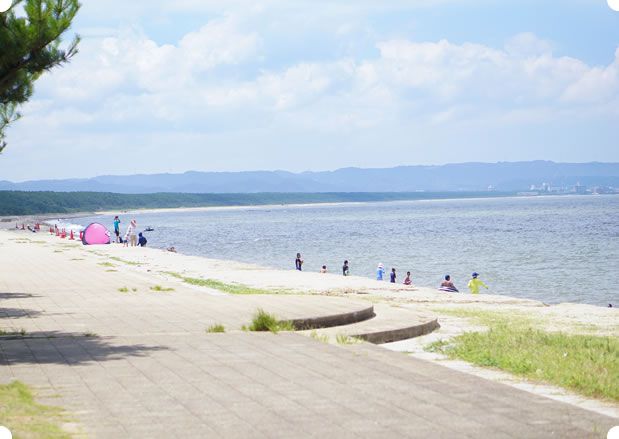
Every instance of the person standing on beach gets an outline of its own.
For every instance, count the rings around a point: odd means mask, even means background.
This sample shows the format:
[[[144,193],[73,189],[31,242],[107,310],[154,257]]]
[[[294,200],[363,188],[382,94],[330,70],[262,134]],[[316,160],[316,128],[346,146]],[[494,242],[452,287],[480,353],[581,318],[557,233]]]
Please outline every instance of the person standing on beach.
[[[137,237],[136,233],[137,223],[135,219],[132,219],[127,229],[125,236],[125,247],[128,247],[129,243],[133,247],[137,245]]]
[[[396,283],[396,269],[394,268],[392,268],[390,275],[390,283]]]
[[[472,279],[468,282],[468,287],[471,292],[471,294],[479,294],[479,290],[480,286],[482,286],[488,290],[488,286],[482,281],[478,278],[479,274],[477,272],[473,272],[472,275]]]
[[[342,270],[344,276],[348,276],[349,274],[349,269],[348,260],[345,260],[343,265]]]
[[[295,266],[296,270],[301,271],[302,271],[303,260],[300,253],[297,253],[295,261]]]
[[[114,223],[114,232],[116,236],[116,242],[119,243],[121,242],[120,235],[120,222],[119,216],[116,216],[115,215],[113,225]]]
[[[382,281],[385,273],[384,265],[381,263],[379,263],[377,269],[376,278],[378,281]]]

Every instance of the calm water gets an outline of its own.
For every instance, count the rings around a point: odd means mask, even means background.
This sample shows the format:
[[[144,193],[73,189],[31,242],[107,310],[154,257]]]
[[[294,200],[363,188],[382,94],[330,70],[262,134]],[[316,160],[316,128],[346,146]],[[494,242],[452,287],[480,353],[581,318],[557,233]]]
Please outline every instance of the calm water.
[[[373,277],[378,263],[383,262],[387,270],[395,266],[401,283],[407,270],[411,271],[414,283],[419,286],[436,287],[444,274],[451,274],[456,286],[464,291],[471,272],[478,271],[493,293],[537,299],[548,303],[573,302],[619,306],[619,288],[616,277],[619,269],[619,196],[566,196],[554,197],[419,201],[353,204],[329,206],[249,208],[186,213],[174,212],[121,215],[123,234],[130,218],[136,218],[140,229],[151,225],[156,231],[146,233],[150,245],[156,247],[175,246],[181,253],[248,262],[285,269],[293,269],[296,252],[303,253],[305,271],[318,271],[324,263],[330,271],[339,273],[344,259],[349,259],[352,274]],[[77,219],[83,225],[95,220],[112,227],[112,215]]]

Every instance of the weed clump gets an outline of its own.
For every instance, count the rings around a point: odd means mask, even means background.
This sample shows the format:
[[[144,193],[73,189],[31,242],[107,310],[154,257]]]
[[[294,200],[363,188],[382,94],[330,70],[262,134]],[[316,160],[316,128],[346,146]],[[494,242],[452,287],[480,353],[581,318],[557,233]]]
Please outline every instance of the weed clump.
[[[150,290],[156,292],[169,292],[174,291],[174,288],[171,288],[163,287],[160,285],[150,286]]]
[[[329,341],[329,336],[325,334],[319,334],[316,330],[312,330],[310,334],[310,337],[314,339],[323,343],[328,343]]]
[[[206,330],[207,333],[224,333],[225,331],[225,327],[221,324],[216,324],[209,326]]]
[[[250,325],[246,328],[250,331],[257,331],[261,332],[268,331],[275,333],[282,331],[294,331],[295,329],[291,321],[281,321],[274,315],[268,313],[262,309],[258,309],[254,315]]]

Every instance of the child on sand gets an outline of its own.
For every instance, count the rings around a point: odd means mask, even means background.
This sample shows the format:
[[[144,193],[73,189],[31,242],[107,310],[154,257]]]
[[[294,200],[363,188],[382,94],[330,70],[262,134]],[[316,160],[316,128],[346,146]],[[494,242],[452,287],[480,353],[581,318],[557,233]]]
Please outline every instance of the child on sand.
[[[303,260],[300,253],[297,253],[295,261],[295,266],[296,270],[301,271],[302,271],[302,268]]]
[[[349,269],[348,260],[345,260],[343,265],[342,270],[344,276],[348,276],[349,274]]]
[[[439,288],[439,290],[447,292],[459,292],[459,291],[455,286],[453,282],[451,279],[450,275],[445,275],[444,280],[441,284]]]
[[[410,277],[411,275],[410,271],[407,271],[405,280],[403,281],[404,285],[412,285],[412,281]]]
[[[382,281],[385,273],[384,265],[381,263],[379,263],[377,269],[376,275],[376,279],[379,281]]]
[[[394,268],[392,268],[390,275],[390,283],[396,283],[396,269]]]
[[[327,273],[327,269],[326,265],[323,265],[320,270],[320,273]]]
[[[487,289],[488,289],[488,287],[484,282],[479,279],[478,278],[479,274],[477,272],[473,272],[472,275],[472,279],[468,282],[468,287],[471,292],[471,294],[479,294],[479,290],[480,286],[482,286]]]
[[[138,241],[138,245],[142,247],[143,247],[147,244],[147,240],[143,235],[141,231],[138,235],[139,236]]]

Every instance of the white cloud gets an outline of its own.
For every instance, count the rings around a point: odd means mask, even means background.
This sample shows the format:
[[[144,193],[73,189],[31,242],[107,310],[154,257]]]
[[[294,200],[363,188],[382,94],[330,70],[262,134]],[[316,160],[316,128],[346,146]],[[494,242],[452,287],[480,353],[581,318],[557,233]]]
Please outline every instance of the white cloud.
[[[592,67],[577,59],[552,56],[551,44],[528,33],[515,36],[501,49],[473,43],[453,44],[446,40],[434,42],[419,42],[402,39],[380,41],[376,45],[380,55],[363,59],[347,58],[333,61],[307,62],[301,58],[279,69],[259,69],[248,65],[258,65],[263,48],[259,34],[242,30],[238,21],[229,16],[211,21],[197,30],[186,34],[177,44],[158,44],[137,30],[126,30],[115,36],[85,42],[76,62],[44,79],[41,85],[42,99],[55,99],[57,111],[72,101],[91,115],[82,121],[108,120],[137,122],[141,117],[189,124],[197,120],[196,113],[203,117],[235,117],[233,110],[246,114],[289,112],[299,111],[307,119],[306,109],[320,113],[342,112],[336,116],[322,119],[331,127],[329,120],[368,120],[364,112],[375,116],[375,111],[389,114],[418,112],[418,117],[438,122],[449,123],[472,116],[500,112],[507,114],[541,108],[560,108],[576,104],[585,105],[583,111],[617,98],[619,93],[619,49],[614,63],[604,67]],[[243,119],[234,121],[242,127]]]
[[[518,34],[498,48],[476,43],[454,43],[444,39],[436,41],[417,41],[400,36],[396,38],[377,37],[354,20],[332,27],[334,37],[351,41],[359,34],[373,38],[372,46],[356,54],[322,57],[315,54],[313,40],[306,43],[307,51],[289,52],[281,59],[273,54],[273,40],[264,38],[265,28],[254,28],[255,22],[231,13],[217,16],[174,40],[156,39],[140,28],[94,28],[81,45],[79,54],[72,63],[43,77],[36,85],[35,98],[24,109],[24,118],[11,130],[9,142],[42,142],[51,137],[50,147],[94,145],[100,150],[121,156],[128,143],[138,148],[132,159],[152,147],[156,157],[163,157],[171,144],[180,156],[197,155],[208,148],[221,148],[214,163],[244,163],[243,148],[265,149],[261,161],[293,144],[317,148],[327,155],[336,147],[349,151],[354,144],[372,158],[374,145],[397,145],[406,148],[444,138],[452,131],[460,134],[500,132],[511,127],[523,131],[535,126],[598,117],[619,117],[619,49],[613,62],[605,66],[591,66],[579,59],[553,55],[553,44],[528,33]],[[183,4],[169,3],[164,8],[219,8],[214,3],[185,0]],[[290,5],[273,0],[248,13],[262,19],[265,10],[277,3],[293,16]],[[175,170],[192,167],[192,162],[178,157]],[[312,157],[302,156],[300,168]],[[229,9],[242,9],[236,2]],[[365,2],[363,8],[375,7]]]

